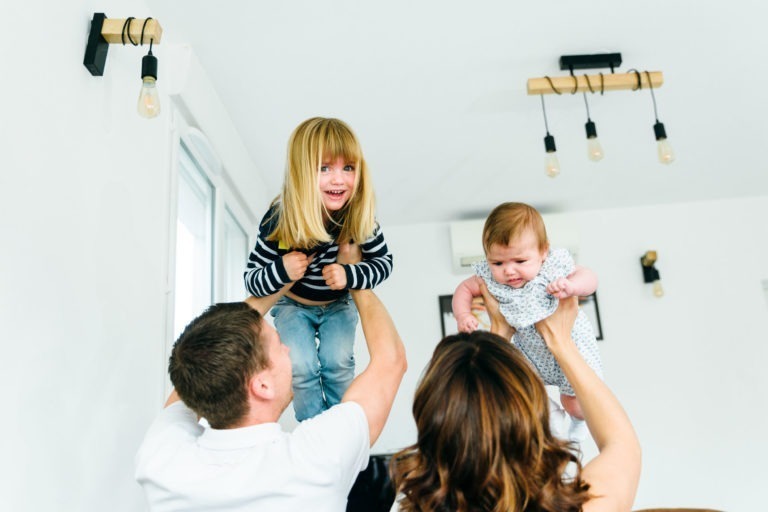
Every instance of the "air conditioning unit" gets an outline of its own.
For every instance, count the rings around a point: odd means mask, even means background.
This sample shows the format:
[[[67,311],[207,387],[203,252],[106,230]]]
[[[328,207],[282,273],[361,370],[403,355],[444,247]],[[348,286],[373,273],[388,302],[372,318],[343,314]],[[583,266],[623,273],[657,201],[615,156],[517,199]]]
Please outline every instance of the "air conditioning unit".
[[[471,266],[473,262],[479,261],[485,258],[482,242],[482,231],[486,219],[478,219],[474,220],[452,222],[449,227],[450,231],[452,254],[452,265],[454,273],[472,273]],[[576,261],[579,245],[579,229],[569,214],[547,214],[542,216],[545,223],[551,247],[560,247],[568,249]]]

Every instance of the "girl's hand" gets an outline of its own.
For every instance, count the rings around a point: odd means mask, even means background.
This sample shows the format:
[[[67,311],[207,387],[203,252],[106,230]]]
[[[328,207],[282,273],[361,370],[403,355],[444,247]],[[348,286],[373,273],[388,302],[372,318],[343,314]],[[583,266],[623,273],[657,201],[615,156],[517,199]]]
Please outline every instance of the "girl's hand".
[[[576,291],[572,282],[567,278],[559,278],[547,284],[546,290],[548,293],[559,299],[563,299],[569,297],[574,296]]]
[[[295,251],[287,253],[283,257],[283,263],[290,280],[293,281],[297,281],[303,277],[308,267],[312,260],[313,256],[308,256],[302,252]]]
[[[342,265],[335,263],[324,266],[322,272],[323,278],[331,290],[342,290],[347,288],[347,282],[346,273]]]

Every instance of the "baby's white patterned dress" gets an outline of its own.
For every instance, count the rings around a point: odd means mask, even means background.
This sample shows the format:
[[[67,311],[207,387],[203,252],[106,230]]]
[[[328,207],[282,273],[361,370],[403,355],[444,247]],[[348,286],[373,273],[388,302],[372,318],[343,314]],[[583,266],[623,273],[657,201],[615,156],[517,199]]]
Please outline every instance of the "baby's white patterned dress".
[[[474,272],[483,279],[492,295],[499,301],[500,311],[510,325],[517,330],[512,340],[534,366],[547,385],[558,386],[562,394],[573,396],[574,392],[558,364],[535,327],[535,323],[551,315],[558,308],[559,300],[546,291],[547,284],[559,278],[566,277],[574,271],[574,261],[567,249],[551,249],[548,254],[537,276],[520,288],[516,288],[496,282],[493,278],[488,263],[484,260],[473,264]],[[602,378],[602,364],[593,328],[585,313],[580,309],[572,331],[572,337],[579,351],[589,366]]]

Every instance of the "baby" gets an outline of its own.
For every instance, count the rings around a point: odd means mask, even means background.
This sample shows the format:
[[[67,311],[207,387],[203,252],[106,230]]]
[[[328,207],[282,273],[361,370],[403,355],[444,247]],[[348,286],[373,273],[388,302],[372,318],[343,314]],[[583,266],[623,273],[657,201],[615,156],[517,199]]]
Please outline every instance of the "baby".
[[[472,313],[472,299],[480,295],[480,278],[484,281],[489,291],[499,302],[500,310],[509,324],[516,330],[513,340],[537,370],[546,384],[559,387],[562,406],[571,417],[570,438],[581,441],[585,432],[584,417],[573,389],[533,324],[556,311],[560,299],[575,296],[588,296],[596,291],[597,279],[593,271],[576,265],[566,249],[550,249],[543,220],[538,211],[523,203],[503,203],[495,208],[486,220],[482,234],[486,260],[473,265],[476,274],[461,283],[454,293],[452,307],[460,332],[471,332],[478,327],[477,319]],[[602,377],[601,359],[592,327],[584,312],[580,310],[572,332],[572,337],[584,359],[597,374]]]

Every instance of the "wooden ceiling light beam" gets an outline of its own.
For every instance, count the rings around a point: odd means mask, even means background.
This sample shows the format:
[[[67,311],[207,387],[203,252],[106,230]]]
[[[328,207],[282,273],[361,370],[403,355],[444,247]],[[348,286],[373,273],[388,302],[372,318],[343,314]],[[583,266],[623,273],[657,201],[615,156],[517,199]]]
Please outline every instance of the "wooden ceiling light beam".
[[[568,93],[647,89],[649,86],[655,89],[659,88],[663,83],[663,75],[661,71],[652,71],[647,73],[643,71],[639,75],[633,72],[629,73],[594,75],[589,75],[589,83],[585,75],[551,77],[548,81],[547,77],[527,79],[527,95],[556,94],[555,88],[562,94]],[[647,78],[650,74],[650,82]]]
[[[570,71],[570,75],[555,77],[532,78],[527,81],[527,95],[556,94],[586,92],[600,92],[618,90],[635,90],[660,87],[663,83],[663,76],[661,72],[634,71],[618,74],[614,73],[615,68],[621,65],[622,58],[620,53],[606,53],[602,54],[564,55],[559,58],[560,69]],[[574,72],[575,70],[610,68],[610,74],[579,75]]]

